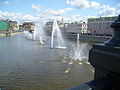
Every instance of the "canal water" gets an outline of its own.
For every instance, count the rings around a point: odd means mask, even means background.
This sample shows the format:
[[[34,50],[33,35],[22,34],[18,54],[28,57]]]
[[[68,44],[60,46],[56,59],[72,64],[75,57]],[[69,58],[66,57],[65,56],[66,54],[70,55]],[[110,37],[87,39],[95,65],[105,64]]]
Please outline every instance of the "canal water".
[[[28,40],[23,34],[19,34],[21,35],[18,35],[10,37],[0,37],[0,88],[2,88],[4,90],[65,90],[72,87],[76,86],[93,79],[93,76],[94,72],[93,68],[87,61],[87,59],[84,59],[80,62],[83,64],[78,64],[77,62],[70,65],[67,61],[69,61],[69,59],[67,59],[68,53],[69,53],[72,40],[66,40],[66,41],[68,48],[64,50],[62,49],[50,49],[50,37],[47,37],[45,40],[45,44],[40,46],[39,41]],[[89,44],[89,46],[88,53],[91,46],[91,44]],[[63,60],[65,59],[66,61]]]

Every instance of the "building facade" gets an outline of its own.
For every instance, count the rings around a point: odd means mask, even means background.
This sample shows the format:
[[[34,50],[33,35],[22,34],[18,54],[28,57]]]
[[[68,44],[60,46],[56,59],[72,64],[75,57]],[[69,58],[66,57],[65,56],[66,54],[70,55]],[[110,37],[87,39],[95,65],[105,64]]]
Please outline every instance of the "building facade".
[[[46,32],[51,33],[53,26],[53,21],[48,21],[50,22],[46,22],[44,29]]]
[[[24,22],[23,25],[23,29],[29,31],[30,30],[34,30],[35,26],[36,25],[32,22]]]
[[[4,21],[0,20],[0,32],[4,31],[8,31],[8,23]]]
[[[72,23],[64,23],[64,27],[62,27],[63,31],[71,33],[86,33],[87,31],[87,23],[83,22],[84,23],[79,22],[76,22]]]
[[[20,31],[24,30],[23,25],[19,25],[19,29]]]
[[[117,18],[116,16],[114,17],[107,17],[93,18],[89,18],[88,21],[88,31],[93,34],[102,35],[112,35],[113,32],[112,28],[110,28],[111,23],[115,21],[114,20],[118,19]]]
[[[18,31],[19,29],[19,25],[18,27],[17,21],[11,21],[11,20],[7,23],[9,23],[9,30],[14,31]]]
[[[0,20],[1,24],[2,25],[3,25],[1,29],[3,28],[7,28],[3,30],[3,31],[7,29],[7,31],[15,31],[19,30],[19,25],[18,27],[17,21],[13,21],[8,19],[6,20]],[[4,22],[4,26],[3,24]],[[6,23],[6,24],[5,25],[5,23]]]
[[[58,25],[60,29],[62,32],[75,33],[85,33],[87,30],[87,23],[83,22],[84,23],[78,22],[70,23],[66,23],[59,21],[58,20]],[[45,29],[47,32],[51,32],[51,31],[53,27],[53,21],[49,21],[51,22],[46,22]]]

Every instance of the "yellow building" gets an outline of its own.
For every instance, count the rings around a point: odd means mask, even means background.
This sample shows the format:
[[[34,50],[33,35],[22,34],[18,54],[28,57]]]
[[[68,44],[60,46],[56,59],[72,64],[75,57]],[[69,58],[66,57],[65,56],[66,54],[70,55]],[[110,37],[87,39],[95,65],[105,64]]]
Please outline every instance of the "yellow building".
[[[14,31],[18,31],[19,29],[19,25],[18,27],[17,21],[10,21],[12,20],[8,21],[9,25],[9,30]]]
[[[29,31],[30,30],[34,30],[35,24],[32,22],[24,22],[23,25],[23,29]]]

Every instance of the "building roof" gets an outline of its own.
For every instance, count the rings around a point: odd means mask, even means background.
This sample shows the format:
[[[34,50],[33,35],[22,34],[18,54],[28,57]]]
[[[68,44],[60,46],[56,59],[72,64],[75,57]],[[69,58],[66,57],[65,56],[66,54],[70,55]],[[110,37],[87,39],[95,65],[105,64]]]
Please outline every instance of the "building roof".
[[[94,18],[90,18],[89,17],[88,22],[101,21],[112,21],[117,19],[117,16],[113,16],[115,17],[104,17]]]

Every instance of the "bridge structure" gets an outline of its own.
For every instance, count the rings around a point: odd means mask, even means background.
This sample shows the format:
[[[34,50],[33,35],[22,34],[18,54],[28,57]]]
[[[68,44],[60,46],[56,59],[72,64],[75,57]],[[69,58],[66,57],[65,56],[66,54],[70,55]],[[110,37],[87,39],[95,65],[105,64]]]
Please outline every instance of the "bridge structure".
[[[119,15],[117,20],[116,20],[111,24],[111,28],[112,28],[114,33],[113,34],[111,38],[102,44],[93,45],[93,47],[89,52],[89,61],[91,65],[95,68],[94,79],[95,80],[90,81],[78,86],[68,89],[69,90],[120,90],[120,15]]]

